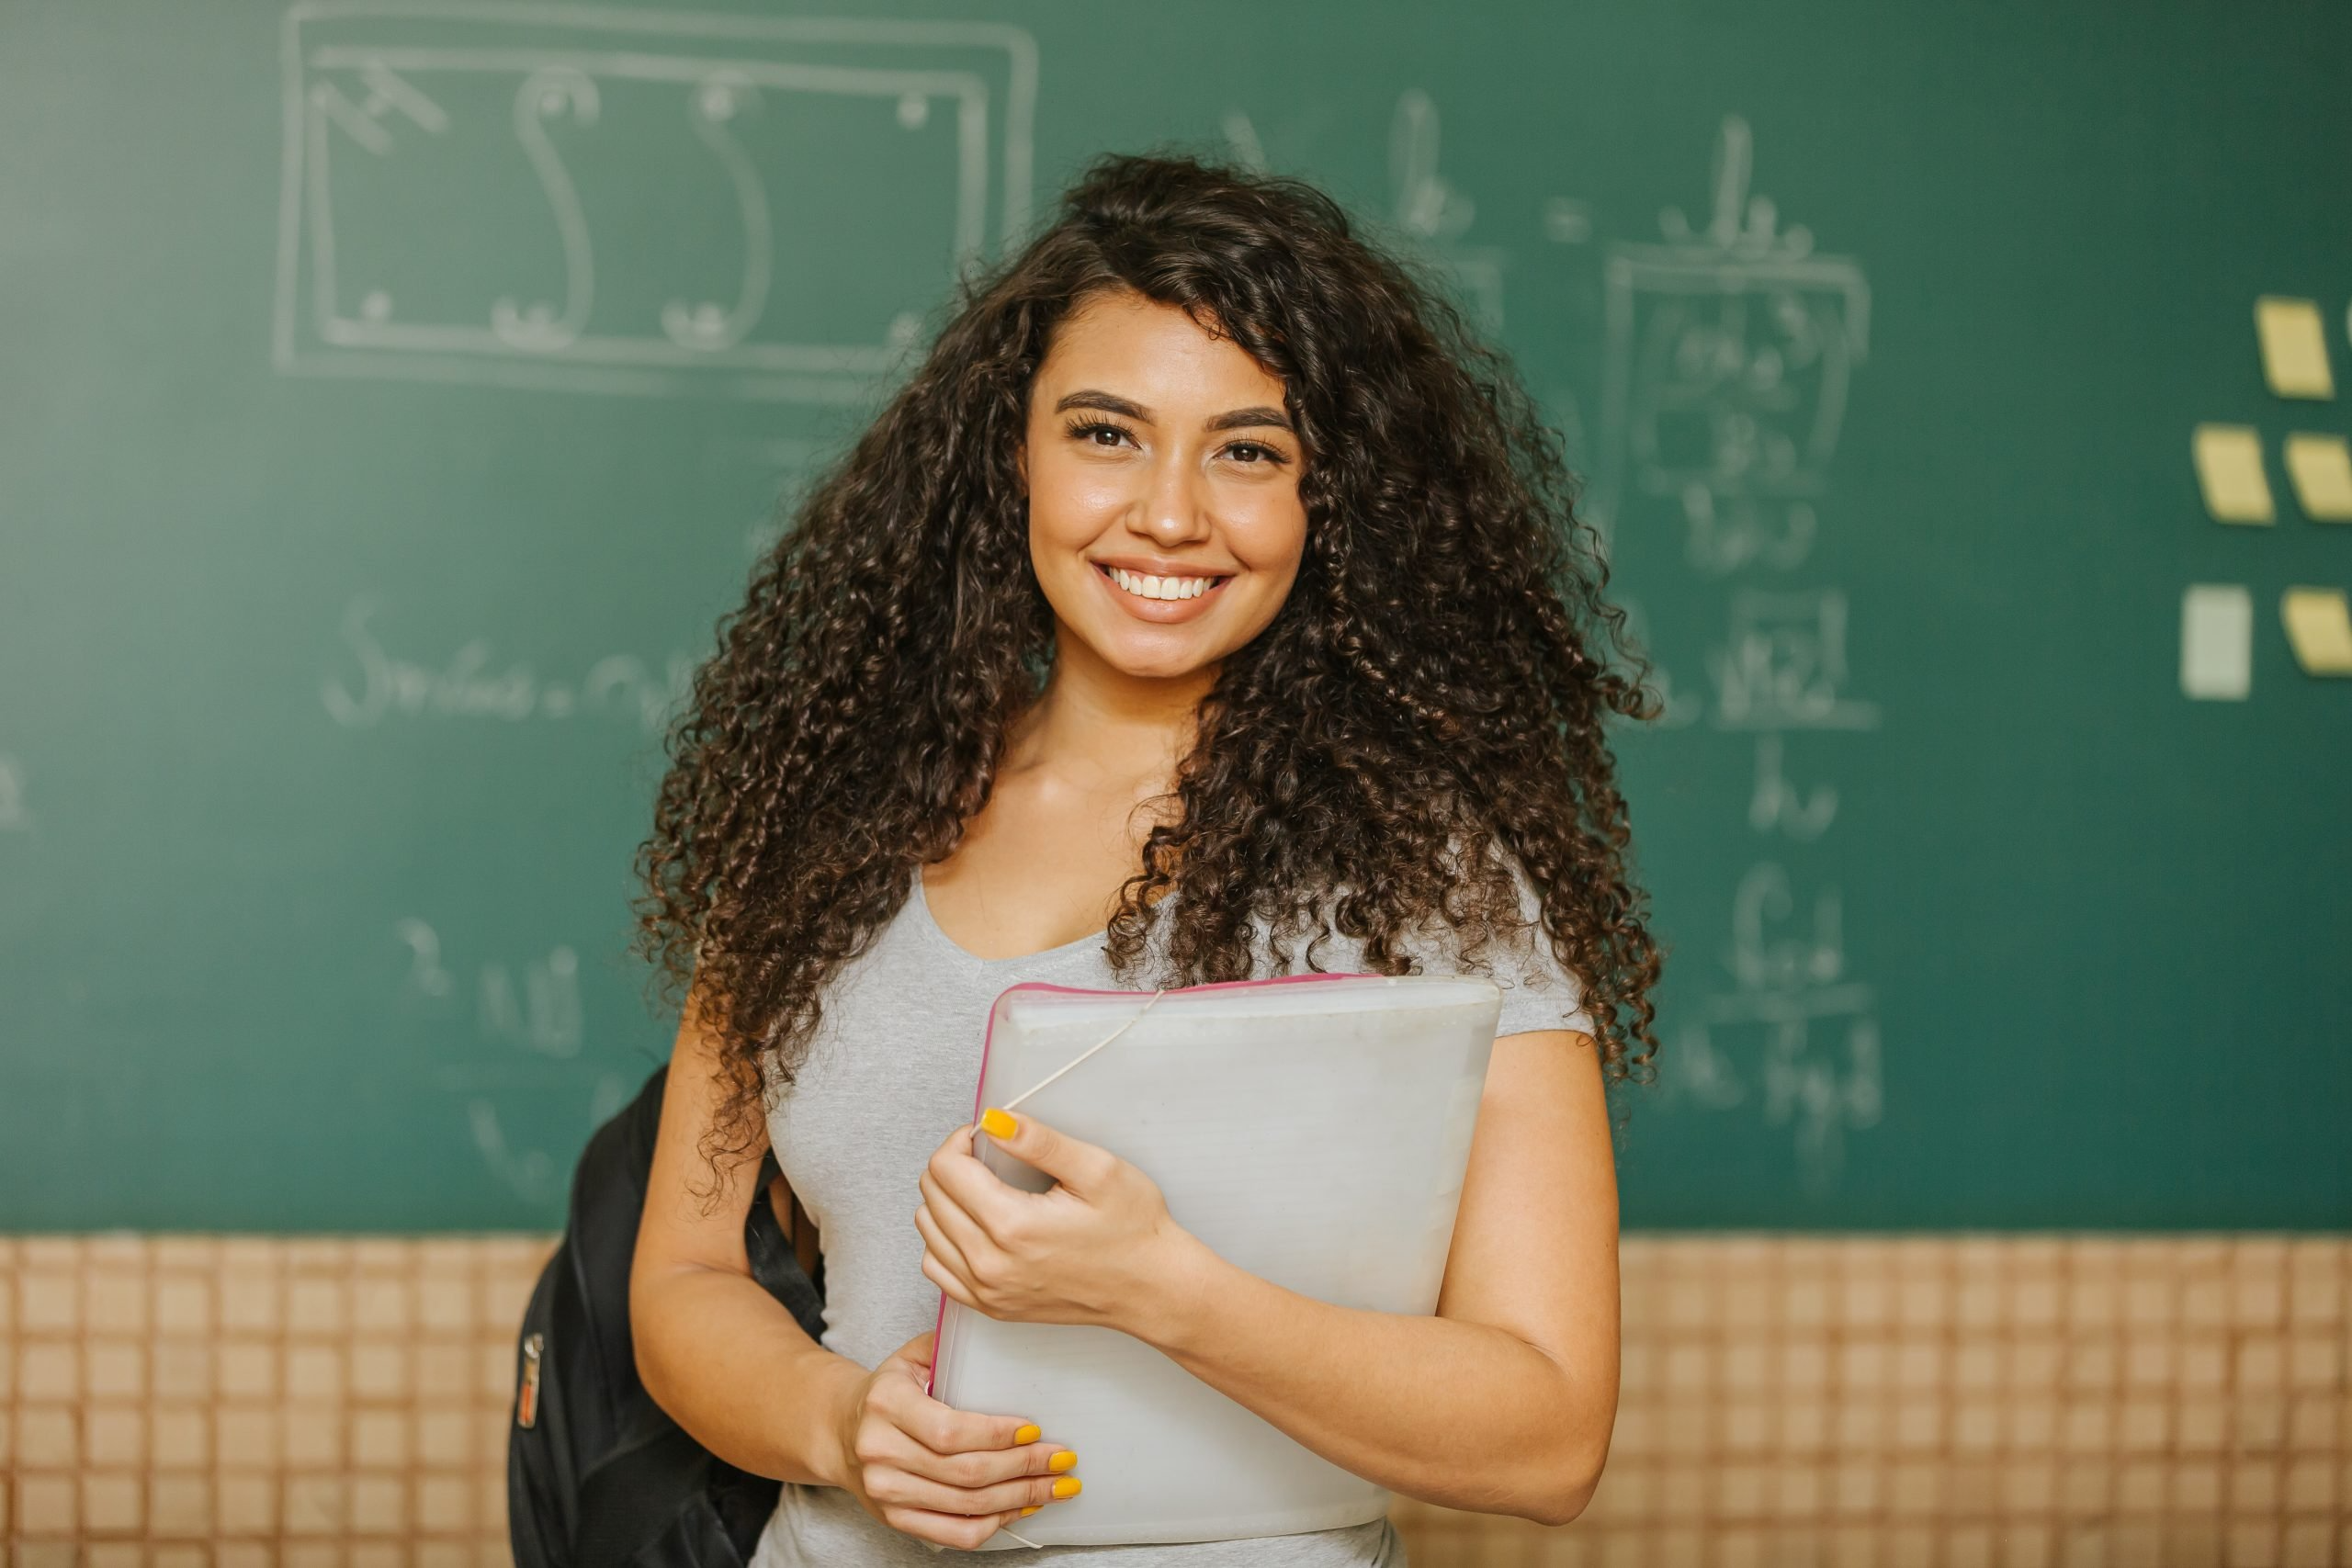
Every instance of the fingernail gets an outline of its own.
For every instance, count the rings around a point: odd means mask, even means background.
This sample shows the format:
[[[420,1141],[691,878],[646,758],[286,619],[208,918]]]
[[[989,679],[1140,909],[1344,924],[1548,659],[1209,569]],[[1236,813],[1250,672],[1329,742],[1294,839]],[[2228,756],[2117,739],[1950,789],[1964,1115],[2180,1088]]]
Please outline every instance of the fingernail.
[[[1054,1482],[1052,1490],[1054,1497],[1057,1499],[1066,1499],[1078,1495],[1081,1488],[1081,1481],[1074,1476],[1064,1476]]]
[[[980,1125],[983,1131],[999,1139],[1009,1139],[1018,1133],[1018,1125],[1014,1117],[1001,1110],[990,1108],[984,1111],[980,1119]]]
[[[1014,1438],[1015,1444],[1026,1444],[1037,1441],[1041,1436],[1041,1429],[1036,1424],[1023,1424],[1017,1428]]]
[[[1074,1450],[1064,1450],[1050,1456],[1048,1463],[1050,1472],[1062,1472],[1073,1469],[1078,1461]]]
[[[1041,1506],[1033,1505],[1031,1506],[1023,1506],[1020,1510],[1021,1517],[1026,1517],[1038,1511]]]

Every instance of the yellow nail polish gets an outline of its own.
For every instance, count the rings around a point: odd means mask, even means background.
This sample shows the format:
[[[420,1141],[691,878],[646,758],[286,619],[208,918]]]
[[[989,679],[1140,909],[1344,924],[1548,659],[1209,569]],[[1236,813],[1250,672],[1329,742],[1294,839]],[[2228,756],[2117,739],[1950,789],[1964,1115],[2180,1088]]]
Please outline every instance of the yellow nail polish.
[[[1026,1517],[1038,1511],[1041,1506],[1033,1505],[1023,1506],[1020,1510],[1021,1517]]]
[[[1042,1430],[1036,1424],[1024,1424],[1018,1427],[1014,1436],[1014,1442],[1018,1445],[1032,1443],[1040,1439]]]
[[[1001,1139],[1008,1139],[1017,1134],[1018,1124],[1014,1117],[1001,1110],[990,1108],[984,1111],[980,1119],[981,1129],[991,1136]]]
[[[1053,1495],[1057,1499],[1066,1499],[1078,1495],[1081,1488],[1081,1482],[1078,1477],[1066,1475],[1057,1480],[1053,1484]]]
[[[1050,1472],[1062,1472],[1073,1469],[1078,1461],[1074,1450],[1065,1450],[1050,1456],[1048,1463]]]

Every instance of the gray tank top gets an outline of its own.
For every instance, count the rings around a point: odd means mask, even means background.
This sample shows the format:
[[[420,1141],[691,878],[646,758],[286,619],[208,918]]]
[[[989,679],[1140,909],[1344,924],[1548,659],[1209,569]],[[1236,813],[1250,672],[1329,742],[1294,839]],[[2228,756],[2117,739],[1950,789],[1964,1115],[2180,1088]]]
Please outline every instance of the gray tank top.
[[[987,1017],[999,992],[1031,979],[1080,987],[1121,988],[1102,955],[1103,931],[1034,954],[984,960],[958,946],[933,919],[918,874],[901,908],[865,952],[835,973],[822,1020],[797,1081],[769,1116],[770,1137],[785,1176],[821,1232],[826,1290],[824,1346],[868,1368],[935,1325],[941,1293],[920,1270],[923,1244],[912,1220],[922,1168],[944,1133],[970,1118]],[[997,1561],[997,1555],[941,1550],[877,1522],[841,1488],[787,1483],[758,1545],[752,1568],[938,1568],[945,1562]],[[1022,1560],[1094,1568],[1402,1568],[1405,1554],[1385,1519],[1345,1529],[1216,1542],[1038,1548]],[[1592,1032],[1574,979],[1556,964],[1541,934],[1521,947],[1496,941],[1486,954],[1504,998],[1497,1034],[1564,1028]],[[1326,971],[1362,970],[1362,944],[1332,932],[1317,954]],[[1427,975],[1460,972],[1442,942],[1411,949]],[[1521,910],[1533,914],[1532,890],[1521,877]],[[1077,1473],[1097,1484],[1081,1450]]]

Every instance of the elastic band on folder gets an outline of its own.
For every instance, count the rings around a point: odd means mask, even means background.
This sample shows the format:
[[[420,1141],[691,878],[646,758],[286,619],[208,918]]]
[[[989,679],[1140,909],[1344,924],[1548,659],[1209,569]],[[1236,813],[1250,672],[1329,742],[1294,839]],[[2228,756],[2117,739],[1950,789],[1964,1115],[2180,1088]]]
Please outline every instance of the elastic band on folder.
[[[1116,1039],[1136,1021],[1168,992],[1163,987],[1133,1016],[1102,1040],[1091,1046],[1059,1068],[1022,1093],[1001,1102],[999,1109],[1011,1110]]]

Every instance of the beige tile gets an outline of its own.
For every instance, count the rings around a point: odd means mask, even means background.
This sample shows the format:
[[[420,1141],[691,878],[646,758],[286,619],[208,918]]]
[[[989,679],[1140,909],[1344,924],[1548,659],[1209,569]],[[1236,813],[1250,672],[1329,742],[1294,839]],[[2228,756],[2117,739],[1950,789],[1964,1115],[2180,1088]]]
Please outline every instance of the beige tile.
[[[2230,1434],[2229,1407],[2220,1400],[2185,1399],[2179,1406],[2176,1419],[2176,1448],[2185,1453],[2205,1453],[2218,1451],[2227,1445]]]
[[[227,1536],[275,1535],[279,1526],[276,1475],[269,1472],[233,1471],[219,1472],[214,1487],[216,1529]]]
[[[143,1488],[139,1474],[129,1471],[84,1473],[81,1478],[81,1527],[85,1534],[102,1537],[143,1534],[145,1526]]]
[[[306,1404],[342,1404],[347,1395],[347,1353],[340,1344],[319,1342],[299,1342],[288,1345],[284,1351],[284,1396],[291,1402]]]
[[[391,1536],[407,1530],[409,1523],[408,1487],[404,1477],[394,1475],[359,1475],[350,1478],[348,1527],[355,1535]]]
[[[207,1342],[161,1340],[151,1346],[151,1381],[156,1398],[189,1400],[211,1399],[216,1392],[216,1356],[214,1347]]]
[[[16,1364],[16,1398],[28,1403],[78,1401],[80,1394],[80,1348],[72,1340],[29,1340],[18,1342]]]
[[[28,1336],[78,1332],[83,1319],[82,1283],[79,1273],[62,1269],[20,1272],[16,1278],[16,1333]]]
[[[288,1473],[283,1480],[282,1506],[285,1532],[290,1536],[337,1536],[348,1529],[348,1482],[339,1473]]]
[[[77,1484],[74,1473],[25,1471],[17,1474],[16,1494],[17,1532],[25,1538],[74,1536],[80,1527]]]
[[[194,1337],[214,1333],[213,1280],[207,1275],[178,1272],[156,1275],[151,1284],[153,1323],[156,1335],[172,1337]]]
[[[271,1400],[279,1393],[279,1360],[277,1345],[266,1340],[230,1339],[219,1343],[214,1355],[219,1395],[227,1400]]]
[[[475,1529],[474,1491],[469,1475],[465,1472],[429,1471],[418,1474],[414,1481],[414,1516],[419,1529],[435,1533],[467,1533]]]
[[[84,1394],[92,1401],[144,1399],[148,1391],[146,1348],[141,1342],[107,1339],[87,1342],[84,1351]]]
[[[2009,1281],[2007,1311],[2008,1323],[2021,1330],[2050,1332],[2062,1323],[2063,1283],[2055,1273],[2015,1277]]]
[[[222,1406],[213,1411],[213,1430],[220,1464],[227,1467],[277,1470],[283,1461],[279,1412],[269,1406]]]
[[[79,1325],[84,1332],[104,1335],[143,1335],[149,1331],[148,1282],[145,1273],[113,1268],[93,1270],[83,1278],[83,1314]]]
[[[2002,1425],[1999,1408],[1989,1402],[1963,1402],[1953,1412],[1952,1440],[1955,1450],[1962,1453],[1984,1453],[1996,1449],[2001,1438]]]
[[[151,1529],[157,1538],[204,1539],[213,1530],[213,1479],[208,1474],[156,1474],[149,1478],[148,1510]]]
[[[2167,1506],[2165,1464],[2156,1461],[2141,1461],[2119,1466],[2116,1475],[2115,1506],[2124,1515],[2164,1513]]]
[[[349,1332],[351,1311],[349,1284],[343,1277],[297,1273],[286,1281],[284,1298],[286,1321],[288,1331],[299,1336],[337,1336]]]
[[[465,1344],[429,1341],[414,1347],[414,1388],[420,1403],[463,1405],[471,1402],[474,1393],[471,1359]]]
[[[67,1404],[40,1405],[18,1405],[15,1412],[14,1433],[15,1464],[28,1471],[49,1468],[68,1469],[80,1461],[79,1412]]]
[[[153,1407],[151,1417],[151,1445],[156,1470],[200,1469],[213,1462],[213,1450],[211,1442],[212,1411],[208,1405],[171,1404]],[[231,1457],[223,1452],[224,1462]]]
[[[338,1407],[312,1404],[281,1406],[278,1412],[283,1444],[284,1464],[288,1471],[340,1470],[344,1464],[345,1415]]]
[[[2344,1385],[2343,1360],[2340,1346],[2335,1338],[2320,1333],[2301,1333],[2293,1337],[2287,1346],[2288,1381],[2296,1390],[2334,1391]]]
[[[101,1405],[85,1407],[82,1413],[83,1461],[95,1469],[129,1470],[144,1466],[147,1461],[147,1432],[145,1410],[139,1406]]]
[[[2225,1562],[2232,1568],[2278,1568],[2280,1546],[2278,1525],[2274,1519],[2232,1518],[2227,1528]]]
[[[2059,1492],[2061,1511],[2076,1518],[2103,1517],[2110,1511],[2113,1478],[2112,1467],[2102,1460],[2069,1456],[2060,1471]]]
[[[405,1410],[362,1410],[352,1413],[349,1423],[350,1460],[356,1469],[365,1471],[405,1468],[413,1461],[413,1417]]]
[[[416,1317],[415,1284],[408,1278],[379,1278],[362,1275],[354,1284],[351,1316],[353,1328],[361,1334],[403,1335],[413,1331]]]
[[[2154,1453],[2165,1451],[2171,1438],[2171,1405],[2161,1399],[2133,1399],[2121,1405],[2117,1416],[2116,1445],[2124,1450],[2135,1453]]]
[[[2228,1490],[2225,1505],[2233,1513],[2268,1512],[2277,1509],[2280,1498],[2282,1476],[2279,1465],[2268,1460],[2240,1460],[2228,1466],[2225,1472]]]
[[[2121,1350],[2122,1378],[2128,1388],[2151,1392],[2169,1390],[2178,1379],[2177,1344],[2166,1336],[2126,1338]]]
[[[472,1281],[464,1276],[429,1275],[419,1280],[417,1289],[420,1324],[425,1332],[435,1334],[470,1334],[476,1326],[477,1317]]]
[[[221,1330],[232,1334],[272,1334],[284,1328],[283,1280],[274,1268],[266,1272],[247,1273],[225,1272],[217,1280],[217,1306]]]
[[[2337,1463],[2330,1458],[2312,1457],[2296,1459],[2288,1467],[2284,1493],[2285,1506],[2291,1512],[2323,1512],[2335,1509],[2339,1501]]]
[[[429,1408],[416,1413],[418,1461],[429,1467],[462,1467],[471,1462],[476,1450],[472,1438],[476,1425],[471,1414],[462,1409]],[[500,1412],[498,1443],[482,1448],[484,1454],[503,1454],[506,1422],[503,1411]]]

